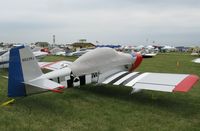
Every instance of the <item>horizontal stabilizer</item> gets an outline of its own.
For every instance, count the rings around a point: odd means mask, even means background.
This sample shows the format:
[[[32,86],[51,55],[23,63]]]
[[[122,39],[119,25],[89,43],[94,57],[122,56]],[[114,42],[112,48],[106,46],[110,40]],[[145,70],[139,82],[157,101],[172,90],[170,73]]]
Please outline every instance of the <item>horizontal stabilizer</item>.
[[[26,88],[26,93],[29,94],[35,93],[39,91],[37,90],[45,91],[49,90],[55,92],[60,92],[56,90],[62,89],[65,87],[62,85],[47,79],[43,78],[41,79],[37,79],[29,81],[24,83]],[[37,88],[32,88],[32,87],[36,87]]]
[[[2,76],[3,78],[8,79],[8,76]]]

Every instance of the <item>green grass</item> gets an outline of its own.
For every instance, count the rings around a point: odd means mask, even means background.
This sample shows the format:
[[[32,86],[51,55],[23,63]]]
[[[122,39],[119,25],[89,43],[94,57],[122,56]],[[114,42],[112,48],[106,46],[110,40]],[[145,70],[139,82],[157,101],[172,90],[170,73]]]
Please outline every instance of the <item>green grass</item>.
[[[168,93],[148,91],[143,91],[134,95],[130,95],[131,88],[127,88],[110,86],[90,85],[79,88],[67,88],[63,94],[58,94],[50,92],[31,96],[19,99],[12,105],[0,107],[0,130],[38,130],[48,130],[52,131],[59,130],[77,130],[90,131],[111,130],[127,131],[138,130],[142,131],[151,130],[153,131],[158,130],[171,130],[175,131],[186,130],[200,130],[200,82],[188,93]],[[145,72],[159,72],[182,73],[187,73],[200,75],[200,64],[195,64],[190,61],[195,58],[187,54],[179,53],[173,53],[171,54],[160,54],[153,58],[145,59],[144,60],[138,71]],[[7,89],[7,80],[1,77],[0,78],[0,101],[1,103],[9,99],[6,97]],[[76,59],[71,57],[70,58],[49,56],[42,60],[45,61],[54,61],[66,59],[71,60]],[[0,76],[8,74],[6,70],[0,70]],[[177,67],[177,60],[179,63],[179,67]]]

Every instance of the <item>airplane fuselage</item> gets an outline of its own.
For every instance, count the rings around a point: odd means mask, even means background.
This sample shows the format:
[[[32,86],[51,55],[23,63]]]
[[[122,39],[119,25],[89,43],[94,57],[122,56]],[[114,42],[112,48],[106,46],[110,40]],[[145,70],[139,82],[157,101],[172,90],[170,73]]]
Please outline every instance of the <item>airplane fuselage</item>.
[[[88,84],[93,83],[100,83],[110,76],[119,72],[123,70],[124,71],[128,71],[135,66],[137,66],[133,64],[136,62],[137,56],[133,54],[129,54],[118,52],[112,49],[108,48],[102,48],[104,49],[99,48],[94,51],[89,52],[84,55],[80,57],[70,65],[69,66],[58,71],[55,71],[45,74],[45,77],[63,85],[66,87],[70,87]],[[54,73],[55,74],[59,74],[59,77],[55,77]],[[69,70],[70,68],[70,73],[66,70]]]

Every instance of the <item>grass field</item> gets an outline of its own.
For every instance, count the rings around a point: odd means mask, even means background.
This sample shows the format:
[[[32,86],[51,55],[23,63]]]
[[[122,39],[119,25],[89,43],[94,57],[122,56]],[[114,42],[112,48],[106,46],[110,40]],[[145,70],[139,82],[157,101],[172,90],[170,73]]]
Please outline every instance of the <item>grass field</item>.
[[[79,88],[67,88],[63,94],[58,94],[49,92],[18,99],[17,98],[15,103],[8,106],[0,107],[0,131],[11,131],[34,130],[41,131],[45,130],[52,131],[63,131],[67,130],[84,131],[99,131],[103,130],[114,131],[112,130],[121,131],[128,131],[137,130],[141,131],[152,130],[152,131],[161,130],[169,131],[170,130],[177,131],[200,130],[200,82],[199,82],[189,93],[168,93],[148,91],[143,91],[136,94],[130,95],[131,88],[108,86],[96,86],[90,85]],[[200,75],[200,64],[195,64],[190,61],[195,58],[188,54],[180,53],[172,53],[170,54],[159,54],[154,58],[144,59],[143,63],[137,70],[141,72],[158,72],[181,73],[187,73]],[[7,100],[7,79],[0,77],[0,104]],[[74,60],[74,57],[54,57],[50,56],[43,59],[45,61],[70,60]],[[7,75],[7,70],[1,70],[0,75]],[[177,68],[177,61],[179,65]]]

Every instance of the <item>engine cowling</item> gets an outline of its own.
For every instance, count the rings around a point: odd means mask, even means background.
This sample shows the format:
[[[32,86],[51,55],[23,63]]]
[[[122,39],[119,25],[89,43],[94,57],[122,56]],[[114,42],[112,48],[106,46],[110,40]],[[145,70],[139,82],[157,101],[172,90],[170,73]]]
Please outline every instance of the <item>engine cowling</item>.
[[[135,59],[134,63],[132,63],[132,65],[129,70],[129,72],[133,72],[141,63],[143,59],[142,55],[139,53],[135,53],[131,55],[136,57],[136,61]]]

